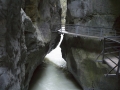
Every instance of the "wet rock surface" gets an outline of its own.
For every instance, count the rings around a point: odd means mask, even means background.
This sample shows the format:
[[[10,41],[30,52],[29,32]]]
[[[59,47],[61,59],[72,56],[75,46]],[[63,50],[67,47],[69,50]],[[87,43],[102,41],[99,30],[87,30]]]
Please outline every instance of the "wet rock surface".
[[[92,1],[88,0],[68,0],[67,15],[66,19],[66,23],[69,24],[81,25],[81,27],[77,26],[75,32],[74,30],[70,30],[68,31],[79,33],[84,32],[84,31],[89,29],[94,30],[98,30],[95,28],[90,28],[93,27],[106,27],[101,29],[108,30],[112,30],[110,29],[104,29],[107,28],[112,28],[113,24],[115,20],[120,14],[119,8],[120,8],[118,4],[116,3],[119,3],[119,0],[116,1],[106,0],[97,1],[97,0]],[[90,26],[89,28],[85,27],[83,26]]]
[[[40,65],[44,58],[46,54],[56,47],[58,40],[59,42],[60,37],[61,36],[56,33],[52,33],[52,30],[56,30],[60,28],[61,27],[56,27],[58,26],[53,24],[58,23],[60,23],[60,15],[59,11],[60,9],[60,5],[59,0],[58,1],[54,0],[48,0],[47,4],[44,0],[37,0],[33,1],[27,0],[0,0],[0,90],[26,90],[28,89],[30,80],[34,71],[38,65]],[[35,12],[31,13],[33,12],[27,9],[34,6],[33,10]],[[50,12],[52,8],[52,12]],[[53,10],[54,7],[55,10]],[[46,11],[45,12],[45,13],[42,12]],[[36,15],[38,16],[33,16]]]
[[[68,69],[73,75],[81,86],[82,86],[83,90],[119,90],[118,87],[119,86],[118,79],[117,77],[105,77],[104,74],[106,74],[110,69],[107,65],[97,62],[96,61],[97,56],[101,53],[103,46],[103,41],[102,41],[98,39],[89,38],[79,37],[72,37],[68,35],[65,35],[63,41],[61,45],[62,51],[62,55],[65,60],[66,60]],[[101,56],[99,59],[102,60]]]
[[[62,55],[65,60],[66,60],[68,69],[73,75],[79,83],[83,88],[85,90],[119,90],[119,86],[118,79],[117,77],[104,77],[104,73],[105,75],[110,69],[107,65],[100,63],[96,62],[96,59],[97,57],[101,52],[103,48],[103,41],[100,39],[90,38],[73,36],[69,35],[64,35],[64,37],[63,41],[61,45],[62,51]],[[120,8],[118,4],[119,0],[112,2],[114,1],[108,0],[102,0],[100,1],[96,0],[92,1],[88,0],[68,0],[67,2],[68,6],[67,9],[66,24],[80,25],[82,26],[76,26],[73,31],[71,28],[67,29],[68,33],[69,32],[77,33],[78,34],[87,30],[93,30],[91,27],[107,27],[112,28],[113,25],[116,18],[120,15],[120,11],[119,10]],[[94,30],[96,30],[100,29],[98,28]],[[100,57],[99,59],[101,60],[102,58]],[[104,30],[109,31],[107,30],[103,28]],[[90,26],[89,27],[85,27],[88,26]]]

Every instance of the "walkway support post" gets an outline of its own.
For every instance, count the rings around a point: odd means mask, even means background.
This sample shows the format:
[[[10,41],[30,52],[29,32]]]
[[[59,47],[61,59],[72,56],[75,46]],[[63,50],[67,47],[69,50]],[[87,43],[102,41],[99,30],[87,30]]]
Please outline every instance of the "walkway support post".
[[[116,73],[119,78],[119,74],[120,66],[120,50],[119,52],[119,59],[118,64],[117,73]]]

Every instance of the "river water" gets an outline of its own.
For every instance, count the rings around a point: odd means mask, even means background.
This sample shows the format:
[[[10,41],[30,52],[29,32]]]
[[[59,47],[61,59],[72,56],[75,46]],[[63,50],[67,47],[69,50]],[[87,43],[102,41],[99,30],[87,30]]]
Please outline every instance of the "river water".
[[[71,74],[67,71],[66,67],[66,63],[62,57],[61,52],[60,46],[59,48],[60,42],[59,44],[55,50],[54,50],[49,54],[48,54],[43,62],[35,71],[31,80],[29,90],[81,90],[81,88],[80,87]]]

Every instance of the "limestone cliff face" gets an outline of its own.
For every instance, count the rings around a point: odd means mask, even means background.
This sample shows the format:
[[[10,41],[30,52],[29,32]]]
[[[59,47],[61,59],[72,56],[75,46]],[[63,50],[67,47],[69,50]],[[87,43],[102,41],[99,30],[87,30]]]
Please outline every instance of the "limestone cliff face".
[[[107,66],[97,62],[96,61],[97,56],[101,53],[103,47],[103,43],[100,39],[90,38],[79,37],[67,35],[65,35],[61,46],[62,50],[62,54],[63,58],[67,61],[68,70],[70,71],[79,83],[82,86],[83,90],[119,90],[118,85],[116,78],[112,77],[113,78],[108,78],[104,77],[104,73],[105,75],[109,69]],[[82,32],[80,31],[81,29],[83,33],[86,30],[93,30],[93,28],[89,28],[92,27],[107,27],[112,28],[113,24],[115,20],[120,14],[119,8],[120,10],[119,3],[118,5],[119,0],[114,1],[108,0],[68,0],[67,4],[68,4],[67,10],[66,23],[67,24],[82,25],[78,27],[75,27],[75,30],[67,29],[69,32],[80,33]],[[86,28],[81,26],[90,26]],[[96,30],[98,30],[99,29],[94,29]]]
[[[68,0],[67,16],[66,19],[67,24],[72,24],[85,26],[100,27],[112,28],[112,26],[117,16],[118,17],[120,14],[119,7],[120,9],[120,7],[118,3],[119,3],[119,0],[114,1],[110,0],[102,0],[100,1],[96,0],[92,1],[88,0]],[[79,33],[81,32],[78,30],[77,29],[79,29],[85,30],[86,28],[81,27],[77,27],[77,28],[76,31],[73,31]]]
[[[53,30],[57,30],[61,27],[56,27],[55,23],[60,23],[60,15],[59,11],[60,9],[60,5],[59,0],[47,0],[47,2],[44,1],[46,0],[0,0],[0,90],[26,90],[28,89],[30,80],[34,71],[38,65],[40,65],[46,54],[56,47],[57,43],[58,42],[60,37],[58,34],[50,32]],[[32,10],[34,11],[32,13],[31,9]]]
[[[119,90],[118,87],[118,82],[117,77],[105,77],[104,74],[106,74],[110,69],[107,65],[100,63],[96,62],[96,60],[97,56],[101,53],[103,46],[103,42],[101,40],[92,38],[76,37],[72,37],[68,35],[65,35],[61,46],[62,50],[62,55],[65,60],[66,60],[68,69],[70,71],[81,86],[83,89],[84,90]],[[99,59],[100,60],[102,60],[101,56]]]
[[[92,1],[88,0],[68,0],[67,17],[66,16],[67,20],[67,23],[71,23],[71,22],[76,24],[78,23],[79,25],[79,23],[84,25],[88,24],[86,25],[93,25],[91,26],[95,25],[100,27],[101,26],[106,26],[110,27],[111,26],[111,22],[114,22],[114,19],[119,16],[120,12],[119,9],[120,7],[118,3],[119,3],[119,0],[114,1],[108,0],[102,0],[100,1],[96,0]],[[109,25],[108,23],[109,21]]]

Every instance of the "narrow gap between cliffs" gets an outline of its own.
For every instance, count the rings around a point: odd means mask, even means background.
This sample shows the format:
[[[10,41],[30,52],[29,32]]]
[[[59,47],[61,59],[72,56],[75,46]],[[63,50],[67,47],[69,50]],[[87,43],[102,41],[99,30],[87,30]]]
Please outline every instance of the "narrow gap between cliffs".
[[[60,45],[63,39],[63,35],[61,33],[61,38],[59,43],[55,49],[50,52],[50,53],[46,55],[46,58],[50,60],[48,61],[50,61],[60,67],[64,67],[65,69],[66,65],[66,61],[62,58],[62,55]]]
[[[59,43],[57,47],[46,56],[44,61],[43,62],[35,71],[31,80],[29,90],[81,90],[81,87],[80,86],[74,78],[72,74],[66,69],[66,62],[62,57],[60,45],[63,39],[63,36],[65,35],[61,35],[61,38]]]
[[[63,39],[64,35],[61,34],[61,38],[59,43],[55,49],[51,51],[47,56],[46,54],[46,58],[47,58],[52,62],[60,67],[66,67],[66,61],[62,58],[62,54],[61,50],[60,45]],[[67,1],[65,0],[60,0],[62,10],[61,15],[61,25],[62,23],[61,28],[63,30],[65,30],[65,24],[66,20],[65,20],[67,8]]]
[[[60,45],[63,39],[64,35],[61,34],[61,38],[59,43],[55,49],[50,52],[50,53],[46,55],[45,59],[41,65],[39,66],[38,66],[33,75],[29,86],[29,90],[82,90],[79,88],[81,88],[77,82],[74,78],[72,74],[70,73],[69,72],[66,68],[67,66],[66,67],[66,62],[62,57]],[[59,0],[63,3],[61,3],[62,10],[65,10],[63,11],[62,12],[61,18],[61,22],[64,26],[65,25],[65,21],[67,6],[67,0]],[[65,27],[61,27],[62,31],[64,29],[65,31]]]

